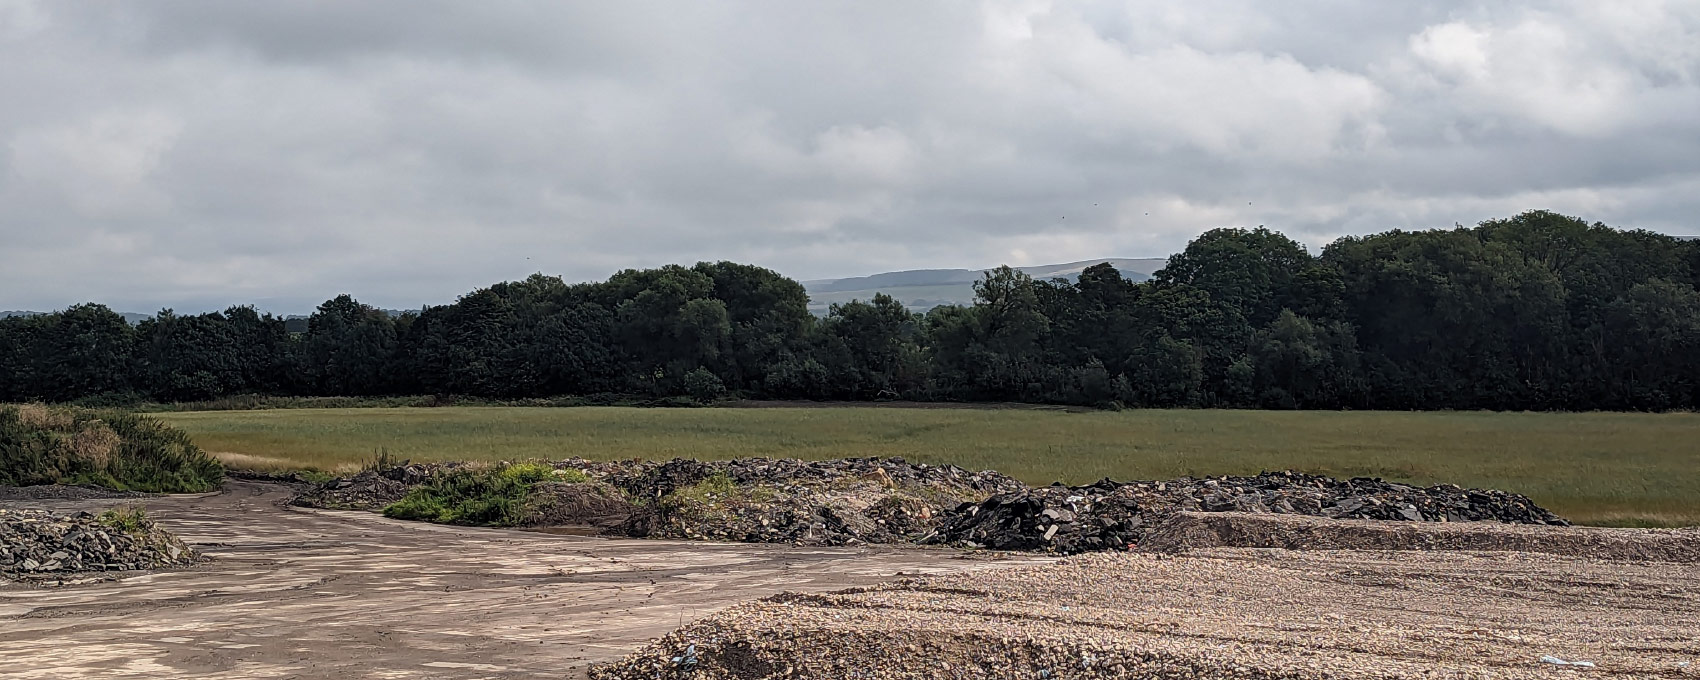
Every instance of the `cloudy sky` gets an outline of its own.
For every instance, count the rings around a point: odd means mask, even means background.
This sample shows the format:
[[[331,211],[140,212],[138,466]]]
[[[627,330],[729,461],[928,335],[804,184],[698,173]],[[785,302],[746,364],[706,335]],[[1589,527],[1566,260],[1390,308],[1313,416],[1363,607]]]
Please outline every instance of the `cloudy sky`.
[[[757,263],[802,280],[897,270],[1167,255],[1209,227],[1270,225],[1317,249],[1340,234],[1451,226],[1543,207],[1621,226],[1700,234],[1700,1],[1450,2],[1195,0],[1168,2],[499,2],[75,2],[0,0],[0,309],[49,309],[92,299],[128,311],[198,311],[240,302],[297,313],[340,291],[389,308],[446,302],[474,288],[540,271],[575,280],[600,279],[619,269],[717,258]]]

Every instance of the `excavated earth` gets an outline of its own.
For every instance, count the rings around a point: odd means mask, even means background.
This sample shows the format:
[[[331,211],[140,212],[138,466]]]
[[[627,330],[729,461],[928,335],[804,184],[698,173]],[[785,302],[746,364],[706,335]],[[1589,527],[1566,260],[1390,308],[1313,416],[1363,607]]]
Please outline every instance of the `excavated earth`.
[[[865,586],[914,574],[947,573],[1045,562],[1037,557],[965,556],[951,550],[871,547],[830,547],[613,539],[513,530],[452,527],[387,519],[373,513],[298,509],[284,504],[299,490],[276,484],[229,480],[221,494],[101,500],[42,498],[2,501],[0,507],[73,513],[141,503],[153,519],[208,559],[189,569],[99,573],[77,585],[53,588],[0,576],[0,678],[81,679],[96,677],[201,678],[583,678],[589,662],[613,660],[670,630],[735,603],[787,591],[818,592]]]
[[[1033,487],[1000,473],[910,462],[900,458],[855,458],[815,461],[757,458],[711,461],[590,461],[576,458],[552,462],[558,473],[581,472],[590,483],[540,485],[527,504],[536,508],[522,524],[576,524],[609,535],[831,546],[870,543],[915,543],[1069,554],[1136,548],[1156,525],[1178,512],[1243,512],[1411,522],[1493,522],[1564,526],[1567,522],[1519,494],[1446,485],[1418,487],[1371,478],[1337,479],[1288,471],[1251,476],[1120,482],[1106,479],[1090,485]],[[469,463],[402,464],[329,481],[300,495],[292,503],[306,507],[379,511],[436,476]]]
[[[1268,515],[1182,513],[1152,531],[1151,544],[1172,552],[1093,553],[1045,566],[916,579],[829,594],[785,594],[738,606],[685,627],[623,660],[593,669],[596,680],[693,680],[803,678],[922,679],[1134,678],[1191,679],[1449,679],[1696,678],[1700,669],[1700,530],[1624,530],[1447,523],[1422,525]],[[1205,546],[1237,542],[1272,548],[1190,548],[1193,541]],[[1354,550],[1287,550],[1311,543]]]
[[[583,470],[593,481],[538,483],[536,523],[548,532],[457,527],[386,519],[372,512],[293,507],[287,503],[378,510],[442,468],[404,465],[310,488],[232,480],[221,494],[116,500],[42,497],[0,501],[0,506],[71,513],[140,502],[158,523],[209,559],[195,566],[52,588],[0,579],[0,676],[28,678],[147,677],[596,678],[600,680],[766,678],[1574,678],[1700,678],[1700,531],[1573,528],[1517,494],[1271,473],[1259,476],[1029,488],[1000,474],[869,459],[813,463],[754,459],[713,463],[556,463]],[[1066,553],[1100,551],[1066,558],[916,546],[917,541]],[[582,535],[600,532],[745,541],[636,540]]]

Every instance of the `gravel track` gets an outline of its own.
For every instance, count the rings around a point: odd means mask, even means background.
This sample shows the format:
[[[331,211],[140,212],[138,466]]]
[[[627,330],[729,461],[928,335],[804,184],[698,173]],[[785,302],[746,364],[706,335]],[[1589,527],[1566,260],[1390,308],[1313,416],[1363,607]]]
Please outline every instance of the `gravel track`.
[[[639,653],[593,672],[597,680],[823,678],[949,678],[1382,679],[1700,678],[1700,563],[1600,559],[1542,553],[1429,551],[1452,543],[1483,545],[1482,539],[1460,538],[1483,528],[1514,545],[1525,532],[1542,533],[1570,546],[1601,545],[1623,557],[1670,556],[1665,548],[1625,549],[1624,545],[1686,543],[1692,556],[1700,531],[1626,531],[1598,529],[1428,525],[1409,550],[1308,550],[1211,548],[1180,553],[1095,553],[1047,566],[920,579],[827,595],[787,594],[736,607],[679,630]],[[1276,517],[1277,530],[1308,521],[1322,527],[1379,524]],[[1542,661],[1547,658],[1595,663],[1595,667],[1565,666]]]

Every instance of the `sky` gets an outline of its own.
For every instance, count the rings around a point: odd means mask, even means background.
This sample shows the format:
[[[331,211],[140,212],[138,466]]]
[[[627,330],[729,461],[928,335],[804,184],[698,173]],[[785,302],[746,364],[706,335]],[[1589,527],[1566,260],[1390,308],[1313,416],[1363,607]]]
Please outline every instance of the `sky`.
[[[377,0],[362,2],[0,1],[0,309],[54,309],[91,300],[125,311],[206,311],[237,303],[297,314],[340,292],[391,309],[446,303],[476,288],[541,272],[574,281],[603,279],[620,269],[723,259],[758,264],[800,280],[922,268],[969,268],[1168,255],[1208,228],[1270,226],[1318,251],[1335,237],[1404,228],[1443,228],[1545,208],[1621,227],[1700,234],[1700,1],[1452,2],[1189,0],[1170,2],[970,2],[966,1],[572,2]]]

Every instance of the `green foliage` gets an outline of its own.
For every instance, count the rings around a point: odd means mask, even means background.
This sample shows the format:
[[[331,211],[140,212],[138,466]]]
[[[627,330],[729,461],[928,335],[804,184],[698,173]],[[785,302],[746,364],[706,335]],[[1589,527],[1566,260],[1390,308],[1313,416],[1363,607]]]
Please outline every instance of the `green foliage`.
[[[0,406],[0,485],[89,484],[124,490],[173,493],[200,492],[216,489],[223,479],[223,466],[197,448],[185,433],[154,419],[138,415],[35,404]]]
[[[704,368],[697,368],[686,374],[684,378],[684,386],[689,395],[700,402],[707,403],[717,400],[726,394],[726,389],[724,384],[718,376]]]
[[[96,518],[100,524],[125,533],[136,534],[144,533],[151,525],[145,509],[139,506],[119,506],[105,511]]]
[[[497,466],[467,466],[434,473],[426,483],[412,490],[399,501],[385,508],[384,515],[394,518],[452,524],[492,526],[512,526],[522,523],[526,497],[533,486],[543,480],[573,483],[588,481],[588,477],[580,470],[557,470],[545,463],[523,462]]]
[[[1546,211],[1533,211],[1467,228],[1390,232],[1338,239],[1317,255],[1270,229],[1214,229],[1193,240],[1148,282],[1129,281],[1108,264],[1086,268],[1077,279],[1038,281],[1007,267],[991,270],[975,285],[976,303],[913,314],[888,296],[833,305],[824,319],[811,316],[803,286],[764,268],[725,262],[622,271],[603,282],[572,285],[542,274],[473,291],[453,303],[397,315],[338,295],[305,320],[285,321],[243,307],[189,317],[166,310],[134,327],[104,306],[80,305],[50,314],[0,320],[0,401],[44,400],[110,407],[142,400],[204,404],[209,408],[487,403],[695,405],[733,394],[763,399],[1012,401],[1111,406],[1560,410],[1700,408],[1700,366],[1692,301],[1700,278],[1700,244],[1644,231],[1617,229]]]

